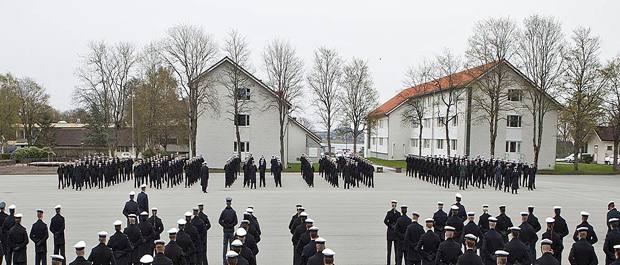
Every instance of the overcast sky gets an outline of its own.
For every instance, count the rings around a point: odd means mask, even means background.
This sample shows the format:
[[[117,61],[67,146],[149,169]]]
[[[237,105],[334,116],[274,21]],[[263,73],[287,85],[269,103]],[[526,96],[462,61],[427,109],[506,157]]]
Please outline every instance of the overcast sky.
[[[296,45],[299,55],[304,58],[307,70],[311,63],[313,50],[319,46],[335,48],[346,60],[354,56],[368,60],[381,103],[392,97],[402,86],[403,73],[407,66],[416,64],[423,57],[432,57],[446,47],[459,54],[465,52],[467,39],[475,22],[490,16],[510,16],[520,24],[524,18],[534,13],[557,16],[562,22],[567,36],[578,24],[590,27],[603,38],[602,58],[603,62],[620,51],[620,1],[445,1],[334,1],[102,1],[2,1],[0,20],[0,72],[10,72],[19,77],[29,76],[40,82],[51,96],[51,103],[56,109],[65,110],[75,108],[69,97],[78,81],[74,73],[79,64],[79,54],[86,52],[86,43],[91,40],[104,40],[108,42],[129,41],[141,46],[163,37],[167,28],[180,23],[200,25],[221,43],[230,28],[237,29],[250,42],[253,64],[258,78],[267,79],[262,70],[261,54],[266,43],[276,37],[287,38]],[[313,117],[312,113],[305,113],[301,116]]]

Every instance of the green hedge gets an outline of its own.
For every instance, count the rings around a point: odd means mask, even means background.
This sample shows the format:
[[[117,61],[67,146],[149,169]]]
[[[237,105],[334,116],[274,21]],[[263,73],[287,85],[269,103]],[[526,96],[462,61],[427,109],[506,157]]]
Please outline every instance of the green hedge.
[[[11,158],[11,154],[9,153],[1,153],[0,156],[0,160],[10,160]]]
[[[167,154],[165,151],[161,150],[147,149],[142,152],[142,157],[146,159],[150,158],[151,157],[155,156],[158,154],[160,154],[162,156],[166,156]]]
[[[16,150],[11,154],[11,158],[15,160],[20,160],[26,158],[45,158],[49,155],[54,155],[53,150],[49,147],[42,148],[34,147],[30,147],[28,148],[24,148]]]

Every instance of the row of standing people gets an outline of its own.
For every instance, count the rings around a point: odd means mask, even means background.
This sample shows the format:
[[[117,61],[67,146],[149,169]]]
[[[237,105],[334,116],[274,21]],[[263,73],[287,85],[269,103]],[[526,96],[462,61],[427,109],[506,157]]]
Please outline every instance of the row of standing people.
[[[328,156],[322,155],[318,162],[319,166],[319,174],[329,183],[335,188],[339,188],[339,176],[343,181],[344,189],[350,189],[351,186],[359,188],[361,183],[363,185],[370,188],[374,188],[374,173],[375,169],[372,162],[356,155],[344,157],[345,156],[339,156],[335,158]]]
[[[319,228],[313,224],[316,222],[308,216],[305,207],[301,204],[296,204],[296,213],[292,216],[288,226],[288,228],[292,236],[291,239],[293,246],[293,265],[332,265],[334,262],[334,258],[335,252],[325,247],[326,242],[325,238],[319,237]]]

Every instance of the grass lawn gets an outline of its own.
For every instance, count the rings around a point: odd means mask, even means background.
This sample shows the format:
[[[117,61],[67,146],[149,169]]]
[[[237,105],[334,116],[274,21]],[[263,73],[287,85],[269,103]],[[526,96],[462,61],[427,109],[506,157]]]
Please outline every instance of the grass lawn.
[[[579,164],[579,171],[575,172],[573,169],[573,164],[565,163],[561,162],[557,162],[555,170],[539,170],[538,173],[540,174],[563,175],[604,175],[619,174],[619,172],[613,172],[613,168],[611,165],[589,164]]]
[[[378,165],[382,165],[388,167],[395,168],[399,167],[403,169],[407,168],[406,167],[406,161],[404,160],[387,160],[375,158],[366,158],[369,160],[374,164]]]

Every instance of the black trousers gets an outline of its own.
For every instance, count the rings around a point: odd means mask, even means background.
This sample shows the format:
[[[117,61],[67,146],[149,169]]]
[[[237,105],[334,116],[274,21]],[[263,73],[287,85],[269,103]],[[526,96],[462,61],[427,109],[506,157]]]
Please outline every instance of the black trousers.
[[[266,187],[265,176],[265,172],[260,172],[259,183],[259,187]]]
[[[35,265],[47,265],[47,253],[45,252],[36,252],[35,255]]]
[[[397,245],[397,241],[391,240],[387,240],[387,265],[390,265],[392,248],[393,245],[394,251],[394,257],[395,261],[397,259],[396,255]]]
[[[61,256],[66,257],[65,255],[65,244],[54,244],[54,254],[57,255],[63,255]],[[62,262],[63,265],[66,265],[66,258]]]
[[[5,257],[6,263],[7,265],[11,265],[12,263],[12,255],[13,250],[8,247],[7,248],[5,252]]]
[[[399,249],[397,246],[396,257],[396,265],[402,265],[404,259],[406,262],[406,252],[405,252],[403,247],[403,249]]]

